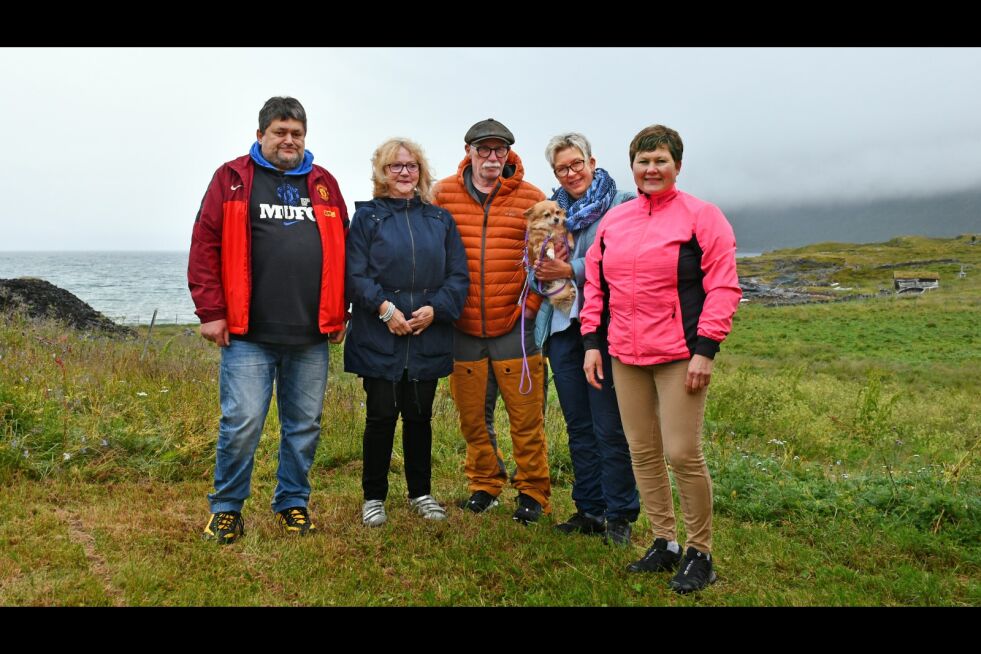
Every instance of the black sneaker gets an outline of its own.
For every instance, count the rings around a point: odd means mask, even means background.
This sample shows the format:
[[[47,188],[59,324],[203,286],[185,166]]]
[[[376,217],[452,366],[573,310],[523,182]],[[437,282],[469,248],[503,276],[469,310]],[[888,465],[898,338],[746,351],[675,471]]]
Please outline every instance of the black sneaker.
[[[567,534],[577,533],[591,535],[604,533],[606,529],[603,519],[584,512],[577,512],[566,521],[562,523],[555,525],[554,529],[562,533]]]
[[[687,547],[684,560],[679,570],[670,583],[670,587],[677,592],[683,594],[701,590],[710,584],[715,582],[717,577],[713,567],[711,556],[692,547]]]
[[[664,538],[656,538],[652,545],[641,559],[627,566],[627,571],[639,573],[644,572],[671,572],[677,567],[681,557],[680,552],[673,552],[668,549],[668,541]]]
[[[607,520],[605,541],[609,544],[621,546],[630,545],[632,532],[631,524],[624,519]]]
[[[514,521],[527,525],[537,522],[543,514],[543,506],[531,497],[523,493],[519,493],[517,499],[518,507],[512,516]]]
[[[460,504],[460,508],[469,510],[474,513],[482,513],[496,507],[499,503],[498,499],[485,491],[475,491],[468,500]]]
[[[310,518],[306,507],[291,507],[277,512],[277,520],[285,533],[303,536],[317,532],[316,527],[312,522]]]
[[[228,512],[219,512],[212,514],[202,534],[202,538],[214,541],[220,544],[230,544],[234,542],[244,535],[244,521],[240,512],[234,511]]]

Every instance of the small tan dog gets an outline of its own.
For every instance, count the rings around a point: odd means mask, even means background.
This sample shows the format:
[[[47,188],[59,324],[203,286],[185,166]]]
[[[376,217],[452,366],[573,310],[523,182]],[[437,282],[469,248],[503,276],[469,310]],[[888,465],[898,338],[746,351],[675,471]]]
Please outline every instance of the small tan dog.
[[[545,200],[537,203],[523,214],[528,221],[528,260],[533,270],[540,257],[555,258],[555,245],[560,242],[567,243],[570,254],[573,248],[572,239],[565,227],[566,211],[561,209],[557,202]],[[541,291],[551,302],[555,306],[567,312],[571,309],[576,292],[571,279],[542,282]]]

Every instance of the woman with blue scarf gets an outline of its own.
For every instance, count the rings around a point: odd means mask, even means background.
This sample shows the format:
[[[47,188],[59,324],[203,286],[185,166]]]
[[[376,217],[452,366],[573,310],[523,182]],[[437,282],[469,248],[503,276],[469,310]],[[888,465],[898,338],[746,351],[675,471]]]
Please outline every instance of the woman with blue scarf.
[[[545,299],[536,319],[535,338],[549,359],[559,400],[567,425],[571,458],[575,477],[572,494],[577,513],[554,528],[564,533],[605,534],[607,541],[621,545],[630,544],[631,526],[639,514],[639,497],[632,469],[629,448],[623,431],[616,396],[609,375],[600,392],[587,383],[583,369],[584,354],[578,317],[583,303],[582,292],[585,281],[585,256],[603,216],[610,208],[634,197],[631,193],[617,191],[615,182],[605,170],[597,167],[588,140],[578,132],[553,136],[546,148],[546,156],[560,185],[551,198],[567,212],[566,227],[575,240],[572,252],[560,247],[554,260],[541,262],[535,272],[537,280],[543,283],[559,279],[575,279],[578,297],[568,313],[554,307]],[[602,350],[604,365],[611,365],[605,344]]]

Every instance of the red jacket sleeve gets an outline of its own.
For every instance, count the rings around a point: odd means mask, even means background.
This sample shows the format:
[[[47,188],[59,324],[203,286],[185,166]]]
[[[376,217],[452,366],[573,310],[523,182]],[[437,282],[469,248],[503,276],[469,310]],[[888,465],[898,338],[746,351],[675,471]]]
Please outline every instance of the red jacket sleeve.
[[[222,282],[221,259],[221,252],[223,221],[223,190],[228,186],[225,182],[224,166],[215,172],[202,201],[193,227],[188,266],[188,284],[196,309],[195,313],[202,323],[227,318],[225,298]]]

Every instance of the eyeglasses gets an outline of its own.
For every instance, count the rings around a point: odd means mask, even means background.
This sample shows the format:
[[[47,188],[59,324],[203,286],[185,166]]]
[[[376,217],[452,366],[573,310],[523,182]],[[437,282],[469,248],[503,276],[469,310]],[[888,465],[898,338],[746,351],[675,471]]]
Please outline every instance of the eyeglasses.
[[[510,149],[509,146],[501,146],[494,148],[486,146],[474,146],[479,157],[484,158],[488,158],[493,150],[498,159],[504,159],[507,155]]]
[[[572,172],[581,172],[585,166],[585,161],[581,159],[575,161],[568,165],[558,167],[554,169],[554,174],[558,177],[566,177]]]
[[[411,162],[407,163],[396,163],[388,164],[389,171],[394,174],[400,174],[404,169],[411,173],[416,173],[419,169],[419,164],[416,162]]]

